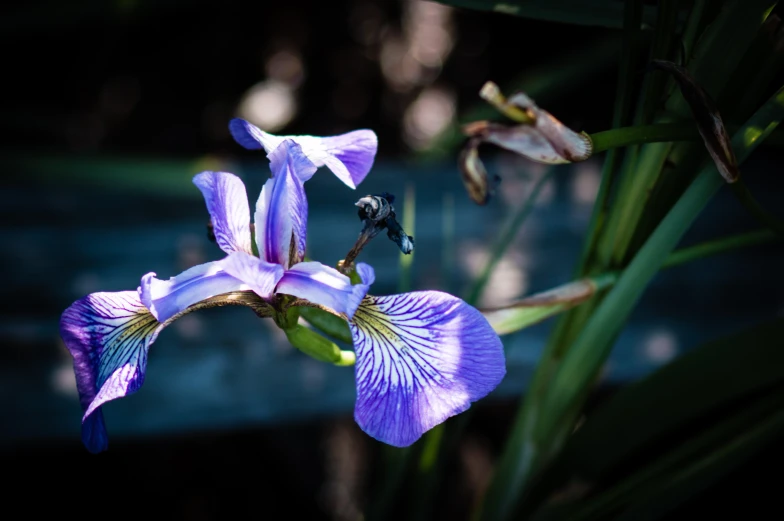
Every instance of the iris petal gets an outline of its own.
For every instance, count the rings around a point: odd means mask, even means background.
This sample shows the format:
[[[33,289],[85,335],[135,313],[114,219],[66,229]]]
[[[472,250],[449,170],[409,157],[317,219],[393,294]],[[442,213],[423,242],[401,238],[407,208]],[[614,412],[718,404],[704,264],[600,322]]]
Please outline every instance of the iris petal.
[[[234,291],[251,290],[250,285],[226,272],[224,268],[225,259],[195,266],[168,280],[161,280],[156,278],[154,273],[149,273],[143,276],[138,291],[141,301],[149,310],[156,319],[163,322],[201,301],[214,296]]]
[[[242,281],[259,296],[265,299],[269,299],[272,295],[276,285],[283,275],[284,271],[280,265],[269,263],[252,255],[247,254],[243,252],[235,252],[220,262],[227,273],[237,279]]]
[[[195,176],[192,181],[202,192],[210,215],[217,244],[227,254],[236,251],[251,252],[250,214],[246,190],[244,185],[238,177],[230,173],[206,171]]]
[[[324,149],[323,163],[343,182],[349,187],[354,188],[363,181],[373,165],[378,146],[377,135],[367,128],[336,136],[321,138]]]
[[[295,296],[329,308],[339,313],[345,313],[349,318],[353,316],[369,288],[369,284],[360,284],[352,285],[349,278],[335,269],[324,265],[318,262],[304,262],[296,265],[286,271],[277,286],[276,292]]]
[[[265,183],[256,205],[255,219],[256,227],[256,241],[261,258],[268,262],[278,264],[286,268],[293,262],[299,262],[304,258],[308,209],[307,200],[300,176],[306,176],[315,171],[315,166],[303,155],[300,146],[289,140],[282,144],[270,154],[271,168],[274,176]]]
[[[92,452],[100,452],[107,448],[107,434],[100,406],[108,401],[128,395],[137,391],[143,383],[149,346],[154,342],[162,326],[141,302],[135,290],[115,293],[93,293],[75,302],[63,313],[60,323],[60,332],[66,346],[74,358],[74,367],[81,404],[84,411],[82,434],[83,443]]]
[[[478,311],[456,297],[441,292],[425,291],[382,297],[365,297],[350,323],[356,354],[356,375],[357,397],[354,419],[367,434],[390,445],[402,447],[412,444],[426,431],[470,407],[470,403],[488,395],[505,376],[505,362],[501,340]]]
[[[242,146],[249,149],[264,149],[268,154],[274,151],[285,140],[292,140],[300,145],[305,156],[317,167],[326,165],[342,182],[354,189],[366,176],[373,164],[378,145],[377,137],[372,130],[364,129],[330,137],[302,136],[276,136],[265,132],[248,122],[238,118],[232,120],[229,125],[232,136]],[[301,177],[302,182],[307,181],[311,176]]]

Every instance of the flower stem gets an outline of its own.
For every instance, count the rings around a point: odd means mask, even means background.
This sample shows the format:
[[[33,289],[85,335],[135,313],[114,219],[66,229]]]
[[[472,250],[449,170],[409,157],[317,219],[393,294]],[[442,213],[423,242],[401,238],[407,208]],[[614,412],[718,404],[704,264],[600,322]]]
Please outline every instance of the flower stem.
[[[617,130],[630,122],[635,79],[635,65],[638,59],[638,50],[643,2],[639,0],[625,0],[624,9],[624,23],[623,42],[612,124],[614,130],[599,133],[591,137],[593,145],[593,154],[604,149],[597,149],[597,145],[607,146],[606,134],[610,133],[610,139],[614,134],[618,138]],[[579,276],[585,275],[587,265],[593,253],[605,223],[611,189],[614,185],[618,169],[617,164],[622,152],[615,147],[610,150],[606,157],[602,168],[601,181],[594,205],[589,226],[589,235],[584,244],[578,271]],[[621,138],[627,133],[620,133]]]
[[[773,242],[782,238],[780,236],[766,229],[762,229],[749,232],[736,234],[701,243],[688,247],[679,249],[671,253],[663,264],[662,268],[669,268],[693,261],[728,251],[755,245]]]
[[[614,285],[623,272],[615,270],[576,280],[541,293],[536,294],[497,308],[481,310],[498,335],[507,335],[521,330],[583,304],[597,293]],[[735,249],[781,240],[781,236],[766,229],[728,236],[680,249],[672,253],[662,265],[662,269],[676,266]]]
[[[615,338],[636,302],[655,273],[662,267],[671,251],[711,197],[725,183],[711,164],[701,172],[660,223],[620,276],[618,281],[590,316],[561,362],[550,369],[544,377],[548,384],[541,389],[529,388],[524,405],[516,419],[509,439],[484,502],[483,519],[496,520],[509,519],[519,504],[520,496],[535,474],[561,447],[572,428],[592,383],[605,360]],[[740,162],[778,125],[784,114],[784,87],[765,103],[733,138],[733,146]],[[532,402],[529,395],[535,391],[539,396]]]
[[[589,319],[555,373],[543,407],[547,412],[547,420],[540,423],[535,433],[535,441],[547,440],[536,455],[537,468],[557,451],[564,442],[587,395],[587,390],[606,359],[615,337],[654,274],[661,268],[670,252],[714,194],[725,184],[713,165],[704,168],[623,271],[617,282]],[[733,137],[733,147],[742,161],[777,124],[784,116],[784,87],[747,122],[746,129],[764,129],[749,135],[748,130],[741,130]]]
[[[700,136],[692,121],[683,122],[652,124],[617,128],[590,134],[593,145],[593,154],[607,150],[637,144],[677,141],[699,141]]]

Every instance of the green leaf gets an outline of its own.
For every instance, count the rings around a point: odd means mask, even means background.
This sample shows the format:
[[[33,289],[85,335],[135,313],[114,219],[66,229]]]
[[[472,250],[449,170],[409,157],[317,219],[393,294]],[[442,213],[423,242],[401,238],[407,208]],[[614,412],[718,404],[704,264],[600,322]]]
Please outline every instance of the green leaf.
[[[459,7],[485,11],[491,11],[533,19],[579,25],[597,26],[619,28],[623,27],[623,3],[609,0],[508,0],[504,1],[492,0],[438,0],[442,3]],[[643,22],[649,25],[654,25],[656,18],[656,8],[648,5],[643,12]]]
[[[557,513],[563,512],[566,516],[552,515],[548,506],[534,519],[567,519],[571,521],[603,520],[612,517],[619,520],[659,519],[665,516],[683,502],[705,490],[774,441],[778,441],[784,429],[784,389],[779,387],[736,408],[735,413],[707,423],[704,428],[685,437],[670,439],[667,451],[655,454],[643,465],[633,467],[632,472],[622,473],[605,489],[594,486],[589,499],[574,502],[570,505],[558,505]],[[590,485],[581,481],[583,489],[591,489]]]
[[[612,348],[612,341],[622,328],[629,314],[651,279],[665,262],[667,257],[705,205],[722,185],[722,179],[713,165],[703,170],[655,230],[593,313],[560,363],[550,368],[547,375],[549,384],[538,390],[537,398],[541,404],[529,422],[517,421],[496,475],[487,496],[487,519],[507,519],[518,503],[521,493],[533,475],[546,464],[561,448],[571,432],[577,417],[597,375]],[[733,147],[739,160],[744,160],[778,124],[784,115],[784,87],[759,109],[733,139]]]
[[[686,354],[642,380],[619,391],[613,398],[592,414],[572,437],[564,449],[564,458],[570,460],[570,465],[586,479],[598,479],[623,464],[625,460],[658,440],[739,400],[774,385],[784,383],[784,351],[781,340],[784,336],[784,319],[778,319],[709,343]]]

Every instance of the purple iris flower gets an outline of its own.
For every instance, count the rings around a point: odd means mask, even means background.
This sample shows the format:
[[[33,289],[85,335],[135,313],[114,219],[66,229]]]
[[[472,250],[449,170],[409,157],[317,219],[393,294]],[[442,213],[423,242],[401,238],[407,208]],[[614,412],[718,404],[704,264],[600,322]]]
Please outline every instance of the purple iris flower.
[[[137,291],[90,294],[71,305],[62,315],[60,326],[61,336],[72,355],[83,414],[82,440],[90,451],[99,452],[107,448],[107,434],[101,410],[103,403],[136,392],[143,383],[149,347],[163,328],[182,315],[206,307],[233,304],[250,306],[261,317],[270,316],[282,327],[302,327],[285,323],[288,308],[305,305],[322,308],[349,321],[356,355],[356,421],[367,434],[395,446],[409,446],[427,430],[462,411],[494,389],[506,373],[501,341],[479,311],[454,296],[434,291],[416,292],[384,297],[365,296],[375,277],[371,266],[359,262],[355,268],[362,281],[353,285],[345,274],[317,262],[303,262],[308,207],[302,184],[317,170],[298,143],[285,139],[269,154],[273,176],[264,186],[255,208],[255,256],[246,189],[238,177],[224,172],[202,172],[193,179],[204,195],[212,221],[217,244],[228,256],[194,267],[168,280],[158,280],[153,272],[144,276]]]
[[[235,118],[230,121],[229,129],[236,142],[249,150],[264,149],[268,154],[274,150],[285,140],[292,140],[300,145],[302,152],[316,167],[327,166],[340,180],[353,189],[364,179],[372,167],[378,144],[376,134],[366,128],[340,135],[325,137],[307,136],[276,136],[265,132],[243,119]]]

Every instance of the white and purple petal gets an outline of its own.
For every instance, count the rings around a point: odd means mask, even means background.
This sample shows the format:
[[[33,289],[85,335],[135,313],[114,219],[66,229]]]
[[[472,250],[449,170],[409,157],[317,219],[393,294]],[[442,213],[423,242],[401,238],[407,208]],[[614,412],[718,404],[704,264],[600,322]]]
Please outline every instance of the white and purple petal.
[[[356,188],[366,177],[373,165],[378,146],[377,136],[372,130],[362,129],[340,135],[322,138],[323,154],[321,161],[344,183],[351,188]],[[315,159],[314,163],[319,164]]]
[[[194,176],[193,181],[203,194],[211,220],[217,244],[227,254],[236,251],[251,253],[250,213],[246,190],[242,181],[236,176],[230,173],[206,171]]]
[[[354,419],[367,434],[390,445],[402,447],[412,444],[425,432],[449,418],[468,409],[471,403],[487,395],[500,383],[505,374],[505,360],[501,341],[479,311],[453,296],[432,290],[382,297],[366,297],[350,322],[356,354],[356,375],[357,397]]]
[[[230,275],[246,284],[251,290],[264,299],[270,299],[274,292],[276,285],[280,280],[284,273],[283,267],[277,264],[272,264],[252,255],[247,254],[243,252],[235,252],[220,262],[224,270]]]
[[[299,178],[315,171],[315,166],[303,155],[300,146],[288,139],[270,154],[271,168],[274,176],[265,183],[256,205],[255,217],[256,229],[256,241],[260,257],[268,262],[278,264],[287,269],[291,263],[299,262],[304,258],[306,241],[308,206],[303,184]]]
[[[234,291],[250,290],[251,286],[243,281],[230,275],[224,268],[225,259],[195,266],[168,280],[161,280],[156,278],[154,273],[148,273],[142,277],[141,284],[137,291],[141,301],[158,321],[163,322],[184,311],[191,306],[211,297]]]
[[[93,453],[107,449],[107,434],[100,406],[107,402],[136,392],[143,384],[149,347],[155,340],[162,326],[141,302],[136,291],[126,291],[113,293],[93,293],[73,303],[63,314],[60,321],[60,335],[74,359],[74,368],[80,400],[84,413],[82,424],[82,440],[86,447]]]
[[[263,149],[270,155],[284,140],[291,139],[300,145],[305,156],[317,167],[326,166],[342,181],[351,188],[355,188],[366,176],[373,164],[378,146],[377,136],[372,130],[364,129],[330,137],[302,136],[276,136],[265,132],[245,120],[237,118],[231,121],[229,125],[232,136],[242,146],[249,149]],[[301,177],[302,182],[307,181],[311,176]]]
[[[324,265],[318,262],[303,262],[296,265],[286,271],[277,286],[276,292],[295,296],[329,308],[339,313],[344,313],[351,318],[367,293],[369,287],[368,283],[352,285],[350,278],[335,269]],[[372,268],[365,264],[360,264],[364,271],[370,270],[370,278],[372,279]]]

